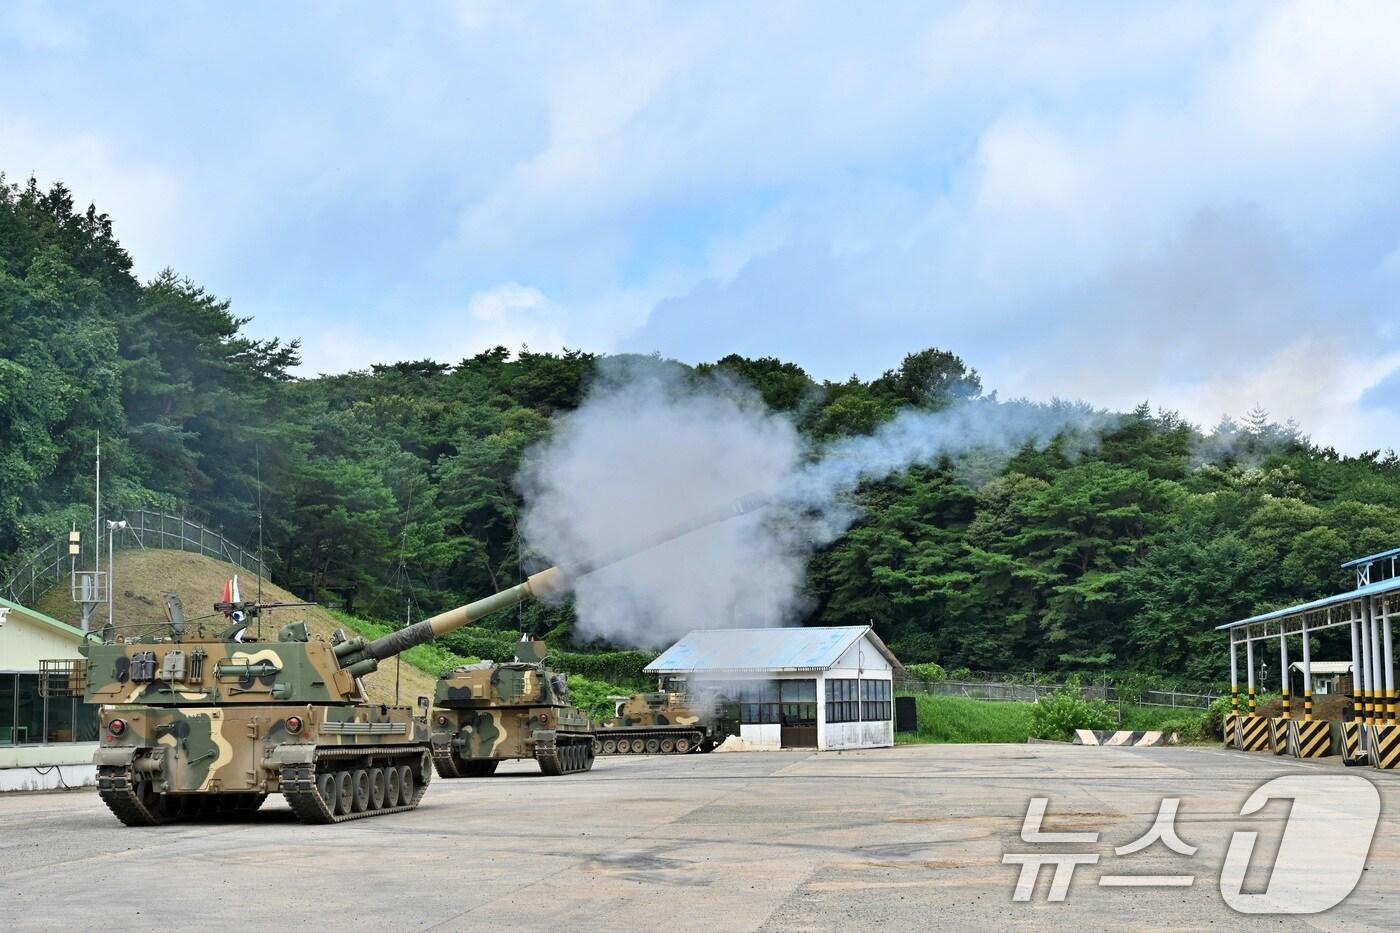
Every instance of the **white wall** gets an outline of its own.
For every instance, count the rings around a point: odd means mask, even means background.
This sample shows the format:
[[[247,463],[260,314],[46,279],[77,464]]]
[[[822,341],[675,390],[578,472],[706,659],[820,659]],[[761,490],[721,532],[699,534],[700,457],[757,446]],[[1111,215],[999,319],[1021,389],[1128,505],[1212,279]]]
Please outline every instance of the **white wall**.
[[[740,738],[744,743],[757,747],[781,748],[780,724],[740,724]]]
[[[16,671],[37,671],[41,659],[78,658],[77,638],[59,631],[48,625],[27,617],[22,610],[12,610],[7,614],[4,624],[0,628],[0,669]]]
[[[863,637],[841,655],[834,666],[826,671],[819,682],[819,714],[818,749],[844,749],[885,747],[894,745],[893,719],[879,722],[825,723],[825,679],[855,679],[892,681],[893,672],[891,665],[868,637]],[[891,711],[893,711],[893,692],[891,688]]]
[[[891,671],[891,665],[870,640],[868,636],[864,636],[842,654],[832,666],[829,671],[858,671],[863,670],[871,673],[870,679],[875,679],[875,672],[884,672],[888,675]]]
[[[833,723],[825,726],[823,749],[845,749],[893,746],[893,721],[874,722]]]
[[[97,743],[60,743],[49,745],[9,746],[0,747],[0,791],[57,789],[66,785],[72,787],[95,784],[95,769],[92,762]]]

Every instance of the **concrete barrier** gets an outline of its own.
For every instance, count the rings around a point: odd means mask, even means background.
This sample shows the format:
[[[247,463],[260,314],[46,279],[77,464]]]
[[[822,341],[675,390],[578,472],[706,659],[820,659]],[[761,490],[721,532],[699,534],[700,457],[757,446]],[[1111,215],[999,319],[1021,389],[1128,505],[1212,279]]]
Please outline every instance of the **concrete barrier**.
[[[1144,747],[1161,746],[1177,743],[1176,733],[1165,733],[1158,731],[1099,731],[1082,729],[1075,731],[1074,745],[1117,747]]]

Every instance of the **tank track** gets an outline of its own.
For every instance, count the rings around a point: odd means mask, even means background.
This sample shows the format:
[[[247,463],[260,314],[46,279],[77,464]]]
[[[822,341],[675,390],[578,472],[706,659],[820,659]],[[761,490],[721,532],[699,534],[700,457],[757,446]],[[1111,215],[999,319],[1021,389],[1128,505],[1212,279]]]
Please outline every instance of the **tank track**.
[[[451,746],[442,746],[434,744],[432,748],[433,765],[439,777],[446,779],[477,777],[486,777],[494,774],[499,762],[491,759],[483,760],[462,759]]]
[[[596,733],[594,739],[595,755],[662,754],[686,754],[710,750],[713,746],[706,738],[703,730],[682,728],[614,729]],[[682,738],[687,747],[680,748]],[[640,750],[635,746],[641,742]]]
[[[217,793],[168,795],[143,792],[142,785],[147,782],[133,780],[131,769],[120,766],[103,766],[98,769],[98,796],[122,823],[129,826],[153,826],[177,821],[255,812],[263,803],[268,795],[257,793]]]
[[[284,765],[280,773],[280,790],[300,822],[307,824],[329,824],[411,810],[417,807],[426,790],[430,775],[419,766],[426,747],[414,745],[373,747],[348,746],[316,749],[315,762]],[[408,765],[414,772],[414,787],[410,800],[393,806],[372,806],[362,809],[352,806],[348,813],[338,802],[325,800],[318,787],[318,779],[325,774],[354,773],[350,767],[335,767],[339,762],[363,758],[378,758],[397,766]]]
[[[591,771],[595,756],[592,736],[588,734],[556,733],[552,736],[541,737],[536,740],[534,756],[540,767],[542,774],[553,776]]]

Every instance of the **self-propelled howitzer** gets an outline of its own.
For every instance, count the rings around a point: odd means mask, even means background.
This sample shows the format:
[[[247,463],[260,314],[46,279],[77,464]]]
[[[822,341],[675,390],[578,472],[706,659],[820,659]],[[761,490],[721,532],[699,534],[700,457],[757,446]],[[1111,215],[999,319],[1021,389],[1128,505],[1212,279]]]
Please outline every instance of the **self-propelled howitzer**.
[[[433,772],[428,724],[409,707],[369,703],[361,678],[397,652],[563,584],[561,573],[551,568],[521,584],[374,641],[338,636],[330,642],[311,638],[303,622],[282,626],[274,641],[251,638],[247,624],[222,625],[222,632],[172,622],[169,635],[86,645],[80,662],[48,662],[45,682],[58,691],[81,692],[88,703],[103,705],[96,756],[99,795],[120,820],[129,825],[152,825],[189,817],[256,810],[270,793],[281,793],[302,823],[330,823],[412,809],[418,805]],[[215,608],[248,624],[264,611],[254,603],[229,603]]]
[[[374,640],[338,636],[330,642],[311,638],[303,622],[283,626],[273,641],[249,636],[248,624],[265,609],[253,603],[223,603],[215,609],[236,622],[217,631],[171,619],[169,634],[85,644],[79,661],[46,662],[43,683],[48,692],[82,693],[87,703],[102,705],[99,747],[94,757],[101,799],[127,825],[150,825],[203,815],[256,810],[270,793],[281,793],[303,823],[329,823],[413,809],[419,802],[433,771],[429,724],[411,708],[370,703],[360,679],[400,652],[530,599],[563,590],[567,576],[551,567],[515,586]],[[636,553],[762,505],[749,500],[649,538],[607,560],[574,570],[575,578]]]

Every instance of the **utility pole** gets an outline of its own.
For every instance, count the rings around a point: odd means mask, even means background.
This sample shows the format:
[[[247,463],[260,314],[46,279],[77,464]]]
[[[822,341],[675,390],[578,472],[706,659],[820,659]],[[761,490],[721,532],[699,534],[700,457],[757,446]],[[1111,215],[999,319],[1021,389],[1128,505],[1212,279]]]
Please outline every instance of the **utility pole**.
[[[108,521],[109,541],[108,554],[109,566],[107,578],[108,612],[107,625],[114,631],[115,627],[113,614],[114,610],[113,586],[114,576],[114,555],[113,538],[115,530],[125,530],[128,523],[124,520],[118,521]]]
[[[96,452],[95,507],[94,518],[94,547],[95,551],[93,569],[95,573],[100,573],[101,547],[100,549],[101,535],[100,487],[101,481],[100,460],[100,428],[97,433]]]

